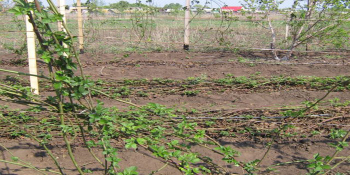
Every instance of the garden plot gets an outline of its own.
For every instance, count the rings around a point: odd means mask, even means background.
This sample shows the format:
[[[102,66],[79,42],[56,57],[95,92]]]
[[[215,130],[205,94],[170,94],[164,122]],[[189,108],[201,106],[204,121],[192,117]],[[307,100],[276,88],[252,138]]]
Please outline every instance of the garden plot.
[[[111,107],[119,111],[119,117],[145,117],[149,120],[157,121],[164,117],[162,125],[170,133],[171,128],[184,121],[196,123],[195,129],[205,131],[205,140],[228,146],[241,153],[236,155],[236,160],[247,164],[237,166],[222,160],[224,156],[218,151],[212,150],[215,146],[205,143],[193,143],[183,138],[170,135],[162,141],[170,142],[176,138],[199,156],[211,158],[213,163],[203,162],[193,163],[194,168],[202,164],[213,172],[220,171],[232,174],[242,174],[249,168],[260,174],[304,174],[313,170],[319,157],[313,158],[318,152],[322,156],[332,156],[336,149],[329,144],[336,144],[350,127],[349,55],[344,54],[329,60],[329,54],[311,55],[303,55],[291,61],[269,61],[262,58],[263,53],[181,53],[130,53],[114,55],[110,54],[95,56],[87,54],[81,55],[84,71],[96,84],[92,98],[95,103],[99,100],[103,102],[105,107]],[[42,139],[46,133],[51,135],[47,145],[67,174],[78,174],[70,159],[61,134],[57,116],[45,107],[41,106],[8,102],[5,97],[1,97],[1,114],[10,121],[1,120],[0,126],[2,151],[1,158],[10,162],[0,161],[0,174],[38,174],[34,169],[13,164],[14,160],[18,158],[33,165],[38,169],[50,174],[58,171],[50,157],[38,143],[26,137],[26,132],[32,132]],[[120,170],[137,165],[137,171],[141,174],[182,174],[178,169],[180,162],[162,159],[140,144],[136,150],[124,140],[125,135],[111,139],[111,145],[117,149]],[[87,172],[101,175],[105,170],[88,152],[84,139],[94,140],[93,136],[83,138],[77,135],[71,145],[78,164]],[[349,173],[349,148],[345,146],[335,157],[332,166],[338,165],[329,172]],[[18,62],[15,56],[9,55],[1,61],[0,67],[17,71],[27,69],[25,60]],[[25,86],[29,83],[25,78],[1,73],[1,83],[10,85]],[[131,102],[134,106],[145,106],[154,113],[146,116],[138,113],[128,113]],[[43,96],[52,95],[54,91],[43,79],[40,83],[40,91]],[[92,147],[100,161],[105,159],[100,146]],[[84,118],[69,118],[67,122],[84,123]],[[283,124],[289,124],[277,137],[274,133]],[[9,127],[9,121],[15,122],[21,127]],[[295,111],[304,111],[303,115],[293,117]],[[39,69],[46,74],[46,66],[41,65]],[[264,159],[257,166],[256,159]],[[312,104],[322,99],[316,106]]]

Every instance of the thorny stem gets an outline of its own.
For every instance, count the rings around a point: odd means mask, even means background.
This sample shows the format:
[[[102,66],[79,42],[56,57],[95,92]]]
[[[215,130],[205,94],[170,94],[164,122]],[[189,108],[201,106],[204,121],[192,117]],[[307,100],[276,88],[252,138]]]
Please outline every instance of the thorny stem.
[[[350,156],[349,156],[347,157],[346,157],[335,165],[329,170],[326,172],[325,173],[325,174],[329,174],[331,170],[335,169],[337,167],[341,164],[348,160],[350,160]]]
[[[64,131],[62,130],[64,140],[67,147],[68,153],[74,165],[77,169],[80,174],[84,174],[84,173],[79,166],[76,161],[71,148],[70,141],[68,140],[66,131]],[[61,124],[63,126],[65,125],[64,118],[64,113],[62,99],[61,95],[59,95],[59,108]]]
[[[289,164],[299,163],[308,162],[308,160],[298,160],[296,161],[286,162],[280,163],[273,165],[269,166],[270,169],[270,167],[281,166]]]
[[[162,167],[157,170],[152,172],[151,174],[157,173],[158,172],[165,168],[169,163],[170,162],[166,162]]]
[[[90,146],[87,145],[87,143],[84,132],[84,128],[80,125],[79,126],[83,140],[85,144],[86,145],[88,150],[90,153],[96,160],[97,161],[104,167],[105,166],[101,161],[100,159],[96,157],[96,156],[91,149]]]
[[[164,159],[165,161],[171,163],[175,168],[176,166],[176,169],[180,171],[182,174],[182,170],[181,172],[179,165],[171,159],[167,158],[169,159]],[[148,146],[143,145],[141,144],[137,144],[140,146],[149,151],[153,153],[155,151],[152,149]]]
[[[329,90],[328,91],[325,95],[310,106],[302,110],[301,109],[297,116],[294,117],[291,122],[295,119],[299,117],[302,114],[314,107],[323,100],[337,87],[338,87],[338,84],[335,85]],[[257,164],[258,167],[264,159],[265,159],[267,155],[270,151],[273,144],[273,142],[281,132],[283,128],[283,125],[281,125],[276,133],[277,134],[273,137],[267,150],[263,156]],[[337,155],[333,156],[334,157]]]
[[[37,38],[39,41],[40,46],[46,50],[48,49],[48,47],[42,43],[45,43],[43,42],[44,40],[41,35],[35,22],[34,23],[34,18],[32,12],[30,12],[27,14],[29,18],[29,21],[33,26],[34,33],[36,34]],[[29,1],[25,0],[26,3],[29,3],[27,2]],[[40,7],[39,10],[41,10]],[[38,8],[37,5],[36,7]]]
[[[79,59],[79,55],[74,47],[71,47],[72,51],[73,49],[74,56],[76,59],[77,60],[80,72],[83,79],[86,80],[85,74],[84,74],[80,58]],[[62,26],[63,26],[70,39],[73,41],[73,36],[67,26],[66,23],[62,22]],[[57,9],[56,7],[51,0],[47,0],[47,1],[49,4],[52,10],[55,14],[60,14]],[[87,101],[88,104],[91,109],[93,108],[91,95],[91,91],[89,89],[89,96],[88,94],[89,100],[90,101]]]
[[[330,159],[326,164],[329,165],[335,158],[339,153],[340,152],[342,151],[340,150],[336,150],[338,151],[335,151],[333,155],[332,155]],[[347,140],[350,135],[350,129],[344,137],[343,136],[342,142],[345,142]]]
[[[129,102],[119,99],[113,99],[122,103],[128,104],[138,108],[142,108],[141,107],[133,103]],[[111,96],[103,92],[96,89],[91,89],[99,93],[108,97],[112,97]]]
[[[36,96],[31,96],[31,94],[27,95],[29,94],[24,94],[20,91],[14,88],[0,83],[0,90],[2,90],[6,92],[7,93],[18,96],[18,97],[27,96],[33,100],[32,102],[31,100],[31,103],[40,102],[40,105],[43,105],[44,104],[53,108],[53,109],[57,109],[56,107],[40,99],[35,97]],[[29,102],[25,105],[29,105],[30,104]],[[5,89],[2,89],[3,88]]]
[[[33,169],[43,174],[47,174],[46,173],[42,171],[46,171],[57,174],[61,174],[63,175],[62,173],[47,169],[38,169],[32,166],[26,165],[27,164],[23,164],[16,162],[8,161],[0,159],[0,162],[2,162],[10,164],[17,165],[19,166],[28,168]]]
[[[51,79],[47,77],[42,75],[38,75],[32,74],[21,72],[9,70],[3,69],[0,68],[0,72],[4,72],[16,74],[20,75],[33,76],[40,78],[45,78],[43,79],[51,80]]]
[[[59,170],[62,175],[66,174],[64,173],[63,173],[62,169],[59,164],[57,160],[53,155],[51,151],[49,150],[45,144],[33,135],[28,132],[27,133],[28,135],[42,146],[43,146],[45,150],[49,155],[54,162],[56,166]],[[0,113],[0,117],[4,119],[4,120],[8,122],[12,125],[20,129],[22,129],[19,126],[8,120]]]
[[[64,131],[62,131],[65,143],[67,147],[68,153],[74,165],[77,169],[80,174],[84,174],[80,167],[78,165],[73,154],[70,144],[70,142],[67,137],[67,133]],[[56,94],[59,99],[58,107],[59,109],[61,125],[65,125],[64,121],[64,117],[63,112],[64,114],[63,105],[63,100],[61,92],[60,93],[57,89],[56,91]],[[41,40],[39,40],[39,42],[44,50],[48,50],[47,46],[45,46],[43,45],[43,41],[41,37],[40,33],[37,32],[39,30],[35,27],[36,25],[32,15],[30,12],[29,18],[30,16],[30,20],[35,30],[38,38],[41,38]],[[56,8],[53,4],[52,1],[48,0],[48,2],[51,8],[54,13],[59,14]],[[50,63],[49,65],[49,70],[51,77],[51,81],[55,81],[53,73],[52,65]],[[41,9],[39,5],[38,7],[38,3],[37,0],[35,0],[36,7],[39,12],[41,12]],[[53,34],[52,36],[55,41],[57,45],[59,42],[55,36]],[[46,23],[47,30],[50,31],[51,31],[50,26],[49,27]],[[92,107],[90,103],[90,107]]]
[[[334,89],[338,87],[337,83],[336,85],[335,85],[329,90],[328,91],[325,95],[310,106],[306,108],[303,110],[301,110],[301,113],[304,113],[314,107],[328,96]],[[295,118],[297,118],[296,116]]]
[[[205,138],[206,137],[210,140],[214,142],[216,145],[221,146],[221,144],[214,139],[209,136],[205,134]]]
[[[229,172],[223,167],[210,161],[208,161],[203,157],[199,156],[198,158],[199,158],[203,161],[207,163],[212,165],[213,166],[218,166],[215,168],[220,167],[218,168],[222,169],[221,173],[226,174]],[[220,152],[205,145],[201,144],[198,144],[197,142],[198,145],[210,150],[214,152],[223,156],[224,156],[224,154]],[[209,136],[207,135],[204,136],[209,139],[215,143],[216,145],[221,147],[222,145]],[[179,137],[187,141],[194,143],[197,143],[192,141],[192,140],[182,137]],[[188,150],[183,150],[181,147],[175,146],[179,149],[182,149],[183,151],[187,151]],[[240,163],[239,165],[243,168],[244,167],[243,164]],[[216,169],[219,171],[221,170]]]
[[[104,167],[105,173],[106,175],[108,172],[108,165],[107,158],[107,154],[104,155],[105,161]],[[103,137],[101,140],[102,142],[103,147],[103,151],[106,151],[107,149],[106,145],[105,144]]]
[[[20,162],[24,164],[22,165],[27,165],[27,167],[35,170],[40,172],[40,170],[29,163],[25,162],[20,159],[17,161],[21,161]],[[0,143],[0,147],[4,148],[12,157],[17,157],[3,145]]]
[[[267,155],[270,151],[272,147],[274,139],[275,140],[277,136],[277,134],[276,134],[269,144],[267,151],[265,152],[263,156],[257,164],[257,166],[259,166],[261,162],[265,159]],[[279,136],[280,131],[278,134]]]

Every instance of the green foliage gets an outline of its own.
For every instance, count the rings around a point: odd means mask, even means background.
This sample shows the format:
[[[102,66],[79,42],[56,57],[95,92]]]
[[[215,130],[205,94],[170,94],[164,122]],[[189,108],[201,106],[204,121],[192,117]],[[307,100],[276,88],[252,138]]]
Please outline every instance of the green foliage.
[[[132,14],[131,23],[132,21],[132,28],[135,33],[140,41],[144,40],[148,41],[152,41],[152,33],[156,27],[156,23],[154,19],[152,18],[155,14],[157,10],[154,8],[148,8],[145,12],[143,11],[136,11],[133,13]]]
[[[116,89],[115,90],[114,92],[116,96],[127,97],[129,96],[131,91],[128,87],[124,86]]]
[[[190,91],[192,90],[187,90],[185,91],[184,91],[183,95],[185,95],[189,97],[196,96],[197,96],[200,91],[198,90]]]
[[[333,139],[342,138],[348,133],[344,130],[342,129],[332,129],[330,133],[330,137]]]
[[[139,97],[148,97],[149,96],[146,92],[142,91],[138,91],[137,94]]]
[[[173,113],[174,109],[170,108],[167,108],[166,106],[155,103],[151,103],[147,104],[147,105],[143,107],[143,110],[149,111],[159,116],[166,116],[166,115],[170,116],[174,116]]]
[[[189,77],[187,78],[188,84],[193,85],[195,85],[200,83],[204,80],[200,77]]]
[[[116,174],[118,175],[138,175],[137,168],[138,167],[132,166],[131,167],[124,169],[123,172],[119,173]]]
[[[326,172],[324,171],[332,168],[331,167],[331,166],[324,163],[325,162],[329,160],[330,160],[330,158],[329,156],[325,157],[320,156],[318,153],[314,155],[314,159],[309,160],[309,165],[307,166],[310,170],[311,171],[307,174],[314,175]]]
[[[178,3],[169,3],[171,4],[167,4],[162,8],[167,9],[171,9],[178,10],[182,9],[182,5]]]
[[[345,40],[349,35],[342,26],[350,17],[349,13],[346,13],[348,7],[350,3],[349,1],[336,0],[332,1],[308,1],[309,4],[305,4],[300,1],[293,1],[294,3],[285,11],[280,11],[280,6],[285,0],[264,0],[260,1],[250,0],[246,0],[243,4],[244,7],[254,13],[258,11],[264,14],[259,22],[254,21],[264,28],[270,30],[271,36],[271,46],[273,49],[277,46],[276,40],[275,25],[273,25],[271,17],[274,12],[279,11],[285,15],[287,20],[283,22],[291,28],[286,33],[290,36],[285,36],[285,38],[277,47],[287,48],[289,51],[284,57],[284,59],[288,59],[296,48],[314,41],[316,40],[320,43],[324,44],[325,48],[330,43],[337,48],[341,48],[348,44]],[[273,50],[274,56],[278,55]],[[250,20],[251,17],[247,16]],[[309,49],[307,45],[307,49]]]
[[[228,163],[232,164],[232,162],[235,166],[239,166],[239,162],[234,158],[237,157],[239,154],[239,152],[235,150],[228,146],[224,147],[226,146],[219,146],[221,147],[217,147],[214,149],[220,152],[224,155],[225,155],[223,159],[221,159]]]
[[[330,99],[329,101],[331,105],[331,106],[336,107],[342,107],[349,106],[350,104],[350,100],[348,100],[342,103],[341,104],[340,99],[335,97],[334,99]]]
[[[34,101],[43,105],[35,106],[26,111],[37,113],[48,109],[55,115],[48,118],[41,119],[38,126],[40,130],[45,130],[45,134],[39,134],[19,129],[18,124],[24,124],[35,117],[24,113],[13,113],[5,118],[1,112],[0,116],[8,123],[12,123],[17,128],[10,131],[13,137],[34,135],[30,136],[44,147],[47,153],[52,155],[50,150],[46,146],[51,140],[53,136],[51,131],[60,131],[60,135],[64,138],[67,151],[77,171],[82,174],[91,170],[83,170],[76,161],[70,145],[78,135],[82,137],[86,146],[91,154],[97,161],[102,162],[91,152],[91,148],[98,148],[103,150],[99,154],[103,156],[105,161],[101,163],[106,174],[134,175],[138,173],[135,166],[120,170],[119,164],[121,160],[118,156],[118,150],[114,144],[115,140],[122,140],[126,149],[135,149],[141,147],[168,164],[172,165],[185,174],[228,174],[221,165],[195,151],[194,147],[201,147],[220,155],[223,161],[231,165],[240,166],[246,173],[251,174],[259,170],[258,164],[263,160],[256,160],[244,162],[236,159],[240,154],[230,146],[222,145],[207,134],[208,130],[198,127],[203,124],[189,120],[184,116],[178,116],[173,108],[169,108],[163,105],[152,103],[140,107],[135,105],[126,111],[120,111],[115,108],[104,107],[103,102],[98,101],[95,106],[91,98],[93,92],[97,94],[100,89],[92,90],[99,84],[104,85],[103,81],[94,82],[83,75],[83,70],[77,76],[75,72],[81,68],[79,56],[74,49],[73,38],[66,27],[66,32],[53,30],[50,26],[55,23],[62,22],[62,16],[58,13],[56,8],[50,0],[50,11],[38,9],[31,3],[21,0],[16,0],[16,5],[11,12],[20,15],[30,15],[32,24],[37,26],[38,31],[36,31],[40,46],[39,53],[40,57],[47,65],[49,72],[47,79],[55,95],[43,100],[39,97],[32,95],[29,88],[18,85],[11,86],[12,91],[0,89],[0,94],[14,99],[23,100],[29,103]],[[213,82],[222,85],[237,85],[252,88],[260,87],[266,85],[301,85],[315,83],[314,87],[329,86],[333,84],[347,85],[347,77],[313,79],[284,77],[275,77],[260,83],[256,74],[248,77],[235,77],[231,75]],[[151,40],[149,32],[153,26],[153,19],[147,17],[154,12],[150,11],[145,14],[135,14],[133,27],[138,31],[141,37]],[[332,158],[316,155],[309,162],[310,173],[321,173],[330,168],[326,161]],[[138,80],[132,80],[124,79],[124,85],[145,85],[174,83],[174,80],[154,79],[150,81],[146,79]],[[268,134],[278,137],[283,136],[292,136],[296,134],[289,131],[295,126],[287,124],[283,124]],[[133,92],[128,86],[118,86],[107,89],[116,96],[127,97]],[[191,87],[208,81],[205,76],[200,77],[189,77],[185,82],[185,87]],[[347,135],[344,130],[331,130],[331,138],[341,138]],[[247,125],[242,132],[248,132],[252,135],[257,135],[263,131]],[[305,111],[296,112],[289,110],[283,114],[294,118],[302,116]],[[348,144],[342,140],[333,145],[337,151],[343,150]],[[200,91],[196,90],[185,90],[182,95],[193,96],[197,95]],[[66,169],[61,167],[54,156],[50,156],[62,175]],[[220,135],[229,136],[231,130],[221,130]],[[215,121],[205,121],[205,125],[210,126],[214,125]],[[147,96],[143,91],[139,91],[139,96]],[[254,116],[246,115],[245,118],[251,120]],[[19,161],[17,157],[12,157],[12,161]],[[309,106],[316,106],[310,102],[305,105]],[[198,111],[191,110],[192,115]]]
[[[120,1],[116,3],[112,3],[108,6],[110,7],[108,8],[117,9],[122,12],[128,8],[130,7],[130,3],[126,1]]]
[[[253,174],[253,172],[259,170],[256,168],[257,164],[261,161],[257,159],[256,160],[249,162],[248,162],[244,164],[244,169],[248,172],[250,173],[248,174]]]

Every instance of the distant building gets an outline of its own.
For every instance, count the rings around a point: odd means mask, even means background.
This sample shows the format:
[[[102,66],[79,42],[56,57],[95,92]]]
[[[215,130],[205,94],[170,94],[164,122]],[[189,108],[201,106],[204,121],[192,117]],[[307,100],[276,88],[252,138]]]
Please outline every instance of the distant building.
[[[139,7],[131,7],[126,10],[124,10],[125,13],[129,13],[142,12],[144,11],[143,8]]]
[[[120,13],[120,11],[116,9],[101,9],[101,12],[105,14],[111,15],[115,15]]]
[[[66,10],[66,13],[77,13],[77,7],[70,7],[69,10]],[[83,13],[88,13],[88,7],[81,7],[82,13],[85,14]]]
[[[243,8],[242,6],[223,6],[225,7],[221,7],[221,12],[237,12],[244,9]]]
[[[203,11],[207,13],[211,13],[213,10],[214,9],[208,8],[204,8]]]
[[[166,13],[170,13],[175,12],[175,9],[166,9],[165,11]]]

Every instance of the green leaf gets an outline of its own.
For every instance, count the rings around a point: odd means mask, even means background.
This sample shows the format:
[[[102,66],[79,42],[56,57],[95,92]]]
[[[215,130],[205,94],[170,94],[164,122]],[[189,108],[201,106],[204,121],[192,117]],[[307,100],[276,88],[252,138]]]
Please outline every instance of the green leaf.
[[[322,171],[324,169],[320,166],[316,167],[314,170],[317,172]]]
[[[102,125],[104,125],[108,123],[109,122],[105,119],[103,118],[98,122]]]
[[[84,93],[85,92],[85,88],[83,86],[79,86],[79,91],[80,93]]]
[[[18,157],[12,156],[11,159],[12,161],[16,162],[20,159]]]
[[[195,158],[190,162],[192,163],[196,163],[200,162],[200,159],[199,158]]]
[[[329,165],[323,165],[322,168],[325,169],[331,169],[331,166]]]
[[[117,175],[138,175],[137,168],[136,166],[131,166],[131,167],[124,169],[124,171],[120,173],[117,173]]]
[[[135,143],[135,139],[133,138],[129,139],[126,139],[125,142],[126,142],[125,147],[126,149],[130,149],[131,148],[136,149],[137,148],[137,144]]]
[[[45,18],[44,19],[43,17],[42,22],[46,24],[51,23],[51,19]]]
[[[140,143],[138,144],[142,145],[146,143],[146,140],[142,138],[138,138],[136,139],[137,143]]]
[[[53,87],[56,89],[61,89],[63,86],[62,82],[57,82],[53,84]]]

